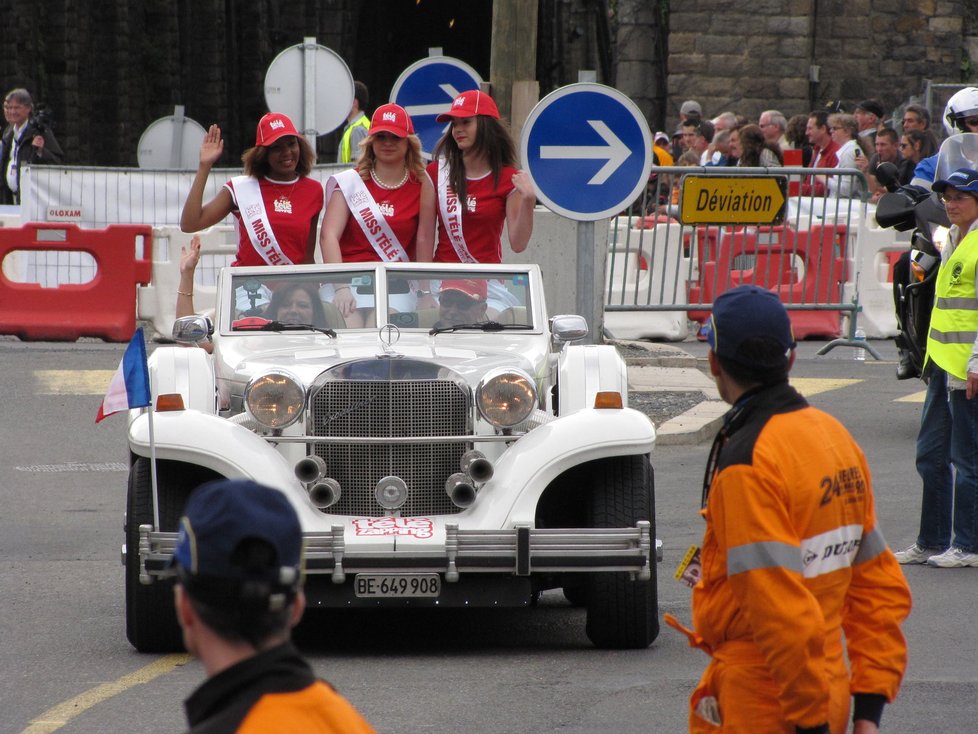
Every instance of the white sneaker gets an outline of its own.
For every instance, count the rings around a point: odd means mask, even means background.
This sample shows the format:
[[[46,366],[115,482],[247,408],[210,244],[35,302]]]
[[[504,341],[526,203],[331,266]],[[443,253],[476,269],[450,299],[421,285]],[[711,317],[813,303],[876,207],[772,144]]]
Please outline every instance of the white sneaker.
[[[895,557],[899,564],[924,564],[928,562],[928,559],[941,553],[940,548],[925,548],[916,543],[902,551],[894,553]]]
[[[926,560],[928,565],[945,568],[978,567],[978,553],[970,553],[953,546],[941,554],[932,556]]]

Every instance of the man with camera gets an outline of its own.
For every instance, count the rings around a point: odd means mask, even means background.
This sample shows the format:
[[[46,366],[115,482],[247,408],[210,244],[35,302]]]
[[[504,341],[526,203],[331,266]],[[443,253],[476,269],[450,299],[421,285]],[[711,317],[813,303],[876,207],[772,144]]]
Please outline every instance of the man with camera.
[[[20,191],[21,165],[45,163],[50,164],[60,163],[63,158],[63,152],[43,114],[35,114],[31,95],[26,89],[18,88],[7,93],[4,100],[4,115],[7,125],[0,139],[0,204],[20,204]]]

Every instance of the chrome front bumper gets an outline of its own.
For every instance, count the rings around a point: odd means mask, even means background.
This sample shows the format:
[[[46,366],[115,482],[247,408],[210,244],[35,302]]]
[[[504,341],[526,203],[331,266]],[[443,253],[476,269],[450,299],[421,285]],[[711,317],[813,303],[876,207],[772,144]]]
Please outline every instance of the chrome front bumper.
[[[650,579],[654,547],[656,560],[661,560],[661,542],[653,539],[649,521],[639,521],[635,528],[581,529],[533,529],[526,527],[497,530],[460,530],[457,524],[446,524],[446,543],[429,552],[414,547],[405,552],[373,551],[348,548],[344,538],[344,526],[335,524],[329,532],[305,532],[304,562],[307,575],[329,574],[333,584],[343,584],[351,573],[390,573],[435,572],[443,574],[447,583],[457,582],[463,573],[504,573],[525,577],[538,573],[571,573],[628,572],[641,581]],[[140,581],[145,584],[169,573],[168,568],[178,537],[176,532],[153,532],[151,525],[140,525],[139,532]]]

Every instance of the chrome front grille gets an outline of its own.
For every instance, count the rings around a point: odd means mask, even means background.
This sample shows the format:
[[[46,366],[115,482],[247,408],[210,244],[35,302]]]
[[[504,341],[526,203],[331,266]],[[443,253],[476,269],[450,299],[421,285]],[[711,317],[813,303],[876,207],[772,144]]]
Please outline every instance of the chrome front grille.
[[[470,432],[469,421],[470,403],[468,390],[454,381],[445,379],[401,380],[383,380],[331,379],[317,387],[311,399],[309,433],[314,436],[349,438],[398,438],[466,435]],[[400,510],[401,516],[452,514],[460,510],[450,502],[445,489],[445,480],[459,470],[460,460],[467,447],[461,442],[407,443],[369,443],[315,444],[315,451],[326,463],[326,474],[341,484],[341,498],[325,513],[365,516],[383,516],[386,512],[374,500],[374,489],[381,478],[392,475],[404,479],[409,491],[408,501]]]

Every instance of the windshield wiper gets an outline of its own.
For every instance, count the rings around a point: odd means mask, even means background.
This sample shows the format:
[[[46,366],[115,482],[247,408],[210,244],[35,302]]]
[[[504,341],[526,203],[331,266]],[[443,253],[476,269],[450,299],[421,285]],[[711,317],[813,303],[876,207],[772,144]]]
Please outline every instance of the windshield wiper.
[[[463,329],[480,330],[486,332],[496,332],[506,330],[529,330],[533,328],[530,324],[505,324],[495,321],[487,321],[478,323],[458,324],[440,327],[434,327],[430,329],[429,335],[452,332]]]
[[[259,325],[241,325],[232,328],[239,330],[273,331],[312,330],[324,334],[332,338],[336,338],[338,334],[332,329],[327,327],[323,328],[309,324],[293,323],[286,323],[273,320]]]

